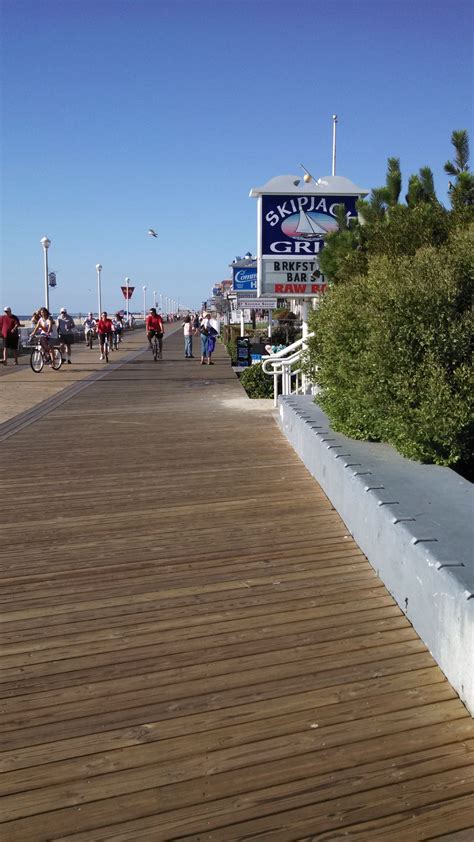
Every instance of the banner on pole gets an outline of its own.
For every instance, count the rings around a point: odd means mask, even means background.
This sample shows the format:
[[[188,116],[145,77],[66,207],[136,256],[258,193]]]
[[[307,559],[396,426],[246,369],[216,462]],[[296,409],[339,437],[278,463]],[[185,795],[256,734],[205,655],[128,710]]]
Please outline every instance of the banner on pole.
[[[123,295],[125,299],[131,299],[135,288],[134,286],[121,286],[121,288]]]

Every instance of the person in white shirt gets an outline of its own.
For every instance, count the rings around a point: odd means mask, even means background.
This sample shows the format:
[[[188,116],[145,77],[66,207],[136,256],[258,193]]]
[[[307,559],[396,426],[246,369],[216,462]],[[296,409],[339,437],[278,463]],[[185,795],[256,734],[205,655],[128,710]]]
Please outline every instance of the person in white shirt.
[[[92,349],[92,340],[96,332],[97,327],[97,323],[94,317],[92,312],[89,312],[83,323],[86,345]]]
[[[67,363],[71,365],[71,346],[74,340],[73,330],[75,327],[75,323],[72,317],[67,312],[66,308],[61,308],[57,321],[57,327],[60,345],[60,349],[63,360],[67,351]]]
[[[194,330],[191,318],[188,314],[185,318],[183,327],[184,333],[185,355],[186,358],[194,358],[192,353],[193,347],[193,336]]]

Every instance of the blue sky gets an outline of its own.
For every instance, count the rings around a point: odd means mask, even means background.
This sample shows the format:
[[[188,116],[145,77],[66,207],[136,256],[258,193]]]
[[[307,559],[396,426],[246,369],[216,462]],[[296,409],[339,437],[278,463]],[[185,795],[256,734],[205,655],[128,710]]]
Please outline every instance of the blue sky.
[[[409,175],[426,164],[433,169],[439,198],[447,203],[444,163],[451,155],[451,130],[466,128],[472,133],[472,4],[467,1],[409,0],[316,0],[219,0],[174,0],[98,0],[1,0],[2,74],[1,287],[3,303],[24,314],[43,302],[43,258],[40,240],[45,234],[51,239],[50,268],[57,270],[58,286],[51,296],[52,310],[65,304],[72,312],[97,307],[95,263],[102,263],[103,301],[110,311],[122,305],[120,286],[127,275],[140,291],[131,302],[140,309],[143,285],[195,307],[209,295],[213,284],[229,276],[228,263],[237,255],[256,250],[256,202],[248,197],[249,190],[280,174],[299,173],[301,162],[317,177],[331,173],[332,113],[339,114],[337,172],[370,189],[384,182],[387,157],[400,156],[405,190]],[[150,225],[160,234],[157,240],[146,235]]]

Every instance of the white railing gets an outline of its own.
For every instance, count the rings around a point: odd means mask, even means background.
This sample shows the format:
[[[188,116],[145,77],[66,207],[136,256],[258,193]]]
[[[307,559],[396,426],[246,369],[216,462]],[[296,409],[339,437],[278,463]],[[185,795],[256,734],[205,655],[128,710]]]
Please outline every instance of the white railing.
[[[278,378],[281,377],[281,395],[317,393],[317,388],[304,373],[300,366],[301,359],[305,349],[306,340],[315,334],[309,333],[305,338],[300,339],[278,352],[262,359],[262,368],[265,374],[274,377],[274,405],[277,406],[278,394]]]

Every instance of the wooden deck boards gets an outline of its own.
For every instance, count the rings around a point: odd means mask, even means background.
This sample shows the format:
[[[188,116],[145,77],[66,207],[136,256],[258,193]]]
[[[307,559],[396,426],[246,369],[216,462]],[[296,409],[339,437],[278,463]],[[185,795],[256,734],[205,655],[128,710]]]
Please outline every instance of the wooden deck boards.
[[[1,839],[5,842],[120,840],[369,840],[474,839],[474,722],[352,539],[336,512],[279,432],[269,410],[249,408],[221,350],[212,369],[183,359],[180,334],[166,340],[164,361],[156,364],[146,355],[130,361],[8,439],[2,446],[10,480],[2,504],[0,588],[0,747]]]

